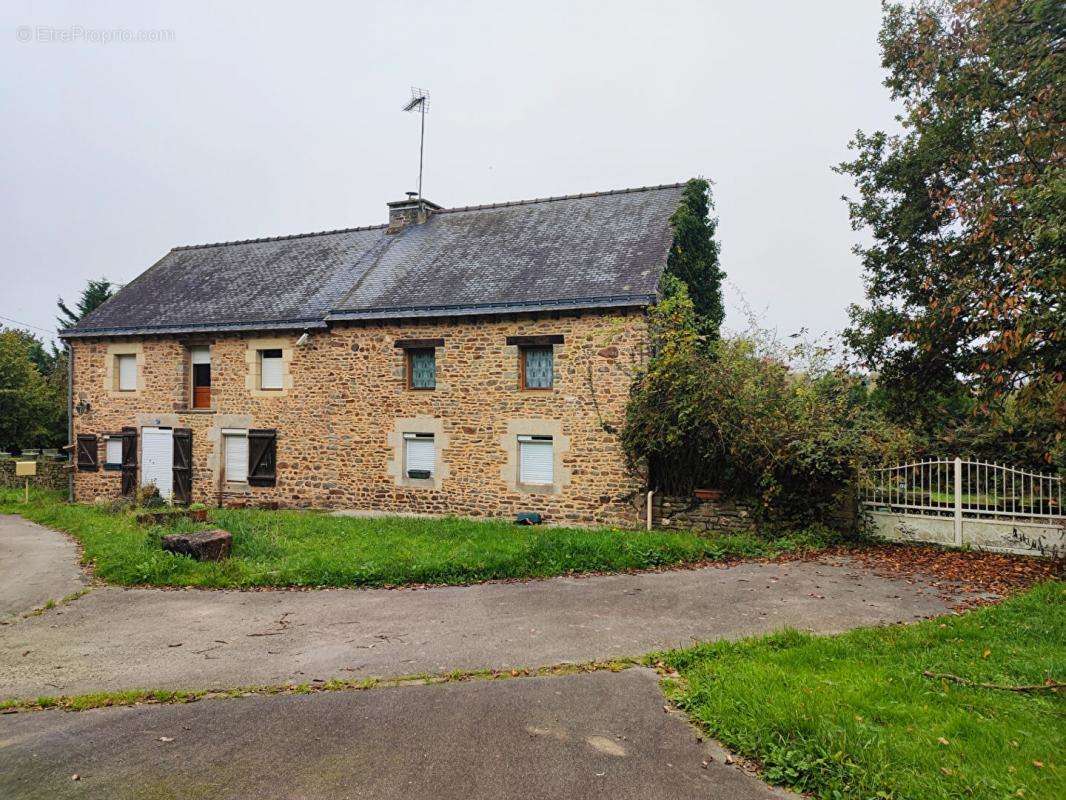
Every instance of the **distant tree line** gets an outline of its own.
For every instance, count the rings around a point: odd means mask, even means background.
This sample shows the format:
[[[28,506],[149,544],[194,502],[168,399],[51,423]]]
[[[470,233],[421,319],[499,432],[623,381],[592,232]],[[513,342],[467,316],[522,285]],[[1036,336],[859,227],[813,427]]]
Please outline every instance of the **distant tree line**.
[[[18,452],[30,448],[61,447],[67,443],[67,354],[53,343],[46,343],[32,333],[16,328],[0,328],[0,450]],[[56,321],[61,330],[70,327],[112,296],[115,286],[105,279],[90,280],[72,310],[61,298],[56,302],[61,314]]]

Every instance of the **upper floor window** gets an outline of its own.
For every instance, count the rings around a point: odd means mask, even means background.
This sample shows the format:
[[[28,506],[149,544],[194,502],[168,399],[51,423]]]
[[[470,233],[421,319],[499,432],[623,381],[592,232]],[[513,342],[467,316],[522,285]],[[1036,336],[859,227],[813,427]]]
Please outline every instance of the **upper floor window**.
[[[190,348],[192,403],[192,408],[211,408],[211,367],[210,348],[206,346],[195,346]]]
[[[137,356],[134,354],[120,354],[115,356],[115,370],[117,389],[121,391],[135,391],[137,388]]]
[[[434,348],[412,348],[406,350],[408,388],[419,390],[430,390],[436,388],[436,356]]]
[[[265,349],[259,351],[260,369],[260,389],[267,390],[279,390],[283,388],[283,362],[281,349]]]
[[[552,345],[545,346],[530,346],[522,347],[520,353],[520,368],[521,388],[529,390],[536,390],[551,389],[553,385],[554,354]]]

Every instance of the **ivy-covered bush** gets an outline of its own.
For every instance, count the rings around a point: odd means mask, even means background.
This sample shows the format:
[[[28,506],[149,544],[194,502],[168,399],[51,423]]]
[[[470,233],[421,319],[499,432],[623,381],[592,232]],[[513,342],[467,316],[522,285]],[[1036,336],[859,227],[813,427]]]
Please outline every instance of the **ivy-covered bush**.
[[[839,508],[841,493],[851,490],[858,469],[865,464],[877,464],[913,452],[914,443],[906,431],[888,423],[871,401],[864,380],[835,366],[828,348],[803,343],[786,349],[763,331],[705,342],[685,284],[667,275],[663,284],[664,299],[651,313],[652,358],[634,385],[621,438],[631,467],[646,473],[649,486],[671,494],[687,494],[696,488],[719,488],[731,495],[756,500],[766,521],[792,525],[823,521]]]

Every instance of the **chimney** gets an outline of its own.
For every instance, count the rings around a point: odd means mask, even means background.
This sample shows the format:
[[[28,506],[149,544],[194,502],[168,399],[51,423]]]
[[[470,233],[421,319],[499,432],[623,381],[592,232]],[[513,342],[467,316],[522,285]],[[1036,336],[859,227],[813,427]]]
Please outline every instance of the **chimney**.
[[[405,227],[412,224],[422,224],[429,218],[434,211],[440,210],[442,206],[422,198],[418,198],[416,192],[407,192],[407,199],[399,201],[388,202],[388,227],[386,232],[390,234],[396,234]]]

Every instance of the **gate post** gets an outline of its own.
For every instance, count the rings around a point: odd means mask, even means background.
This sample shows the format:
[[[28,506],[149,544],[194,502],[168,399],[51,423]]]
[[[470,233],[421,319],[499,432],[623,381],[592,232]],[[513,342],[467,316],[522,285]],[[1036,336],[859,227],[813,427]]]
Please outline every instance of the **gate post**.
[[[962,529],[963,525],[962,506],[962,461],[960,457],[954,458],[954,542],[956,546],[962,546]]]

